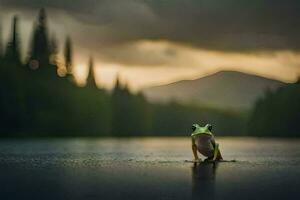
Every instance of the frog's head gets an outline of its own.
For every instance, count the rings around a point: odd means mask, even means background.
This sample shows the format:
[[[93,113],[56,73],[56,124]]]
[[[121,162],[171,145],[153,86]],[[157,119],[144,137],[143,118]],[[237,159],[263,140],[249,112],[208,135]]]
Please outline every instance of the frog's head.
[[[212,125],[208,124],[207,124],[203,127],[201,127],[201,126],[197,124],[193,124],[192,127],[193,134],[191,135],[206,134],[211,134],[212,129]]]

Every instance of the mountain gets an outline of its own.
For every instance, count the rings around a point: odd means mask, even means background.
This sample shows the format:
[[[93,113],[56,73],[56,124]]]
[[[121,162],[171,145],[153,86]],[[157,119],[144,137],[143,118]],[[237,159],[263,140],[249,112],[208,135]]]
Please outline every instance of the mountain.
[[[221,71],[214,74],[194,80],[183,80],[165,85],[146,88],[143,91],[144,95],[152,102],[163,102],[176,101],[182,103],[191,103],[216,107],[221,108],[234,108],[238,109],[245,108],[245,109],[250,108],[257,98],[263,95],[266,89],[274,90],[279,87],[283,86],[285,83],[279,81],[245,73],[233,71]]]

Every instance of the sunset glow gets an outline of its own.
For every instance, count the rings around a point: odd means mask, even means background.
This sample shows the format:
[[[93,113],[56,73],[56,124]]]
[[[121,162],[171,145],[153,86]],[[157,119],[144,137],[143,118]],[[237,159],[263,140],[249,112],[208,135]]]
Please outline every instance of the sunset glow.
[[[155,85],[160,85],[184,79],[194,79],[222,70],[235,70],[249,73],[280,80],[287,82],[294,82],[300,74],[300,54],[292,51],[259,52],[253,53],[246,53],[226,52],[198,49],[187,47],[183,45],[162,41],[142,41],[132,45],[141,51],[136,53],[145,54],[153,54],[153,57],[144,59],[152,59],[152,62],[162,62],[156,66],[146,65],[131,65],[101,61],[101,56],[96,61],[97,81],[98,85],[108,88],[112,88],[117,74],[119,74],[124,82],[128,82],[131,87],[134,90]],[[84,84],[87,71],[84,62],[80,61],[82,64],[76,66],[75,74],[79,83]],[[176,55],[169,58],[162,53],[169,50],[175,52]]]

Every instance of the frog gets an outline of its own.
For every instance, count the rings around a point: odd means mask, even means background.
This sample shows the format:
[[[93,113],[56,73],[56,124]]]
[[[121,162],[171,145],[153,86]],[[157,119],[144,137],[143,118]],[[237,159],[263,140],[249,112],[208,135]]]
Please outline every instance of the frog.
[[[220,161],[223,160],[220,149],[218,143],[216,143],[214,135],[212,132],[212,126],[211,124],[207,124],[203,127],[202,127],[198,124],[193,124],[192,127],[191,142],[192,140],[192,150],[194,157],[194,162],[200,162],[202,161],[198,156],[198,152],[207,158],[203,161]]]

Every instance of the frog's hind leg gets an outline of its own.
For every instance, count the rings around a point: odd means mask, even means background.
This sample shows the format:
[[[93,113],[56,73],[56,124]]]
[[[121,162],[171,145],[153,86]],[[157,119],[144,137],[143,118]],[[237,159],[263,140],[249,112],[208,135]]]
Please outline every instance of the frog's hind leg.
[[[223,158],[220,151],[219,146],[217,143],[215,146],[213,160],[220,161],[218,160],[223,160]]]
[[[218,150],[218,151],[216,159],[217,161],[222,160],[223,160],[223,158],[219,149]]]

